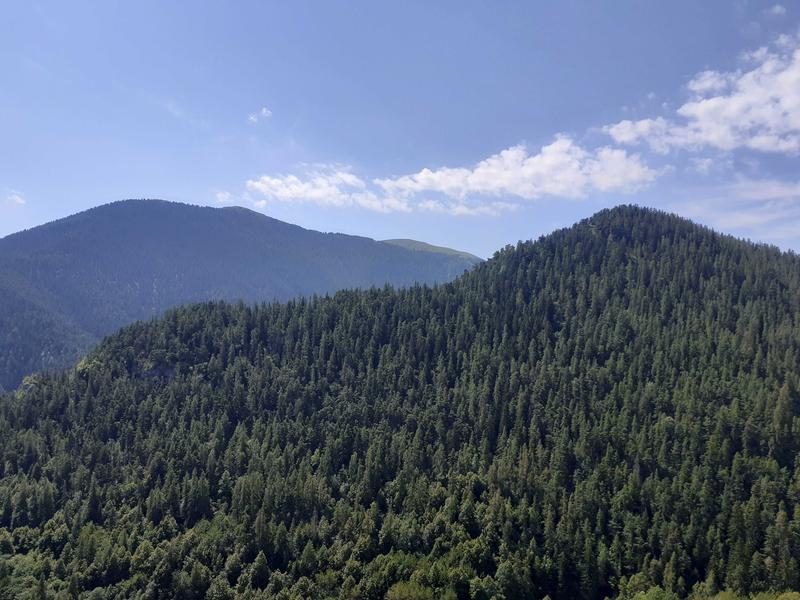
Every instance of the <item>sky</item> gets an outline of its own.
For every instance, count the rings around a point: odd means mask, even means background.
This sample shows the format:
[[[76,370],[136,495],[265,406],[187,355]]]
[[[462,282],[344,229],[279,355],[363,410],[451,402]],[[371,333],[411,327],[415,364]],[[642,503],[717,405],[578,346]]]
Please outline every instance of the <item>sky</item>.
[[[800,252],[800,3],[747,1],[477,2],[360,1],[226,2],[97,1],[47,2],[4,0],[0,6],[0,236],[122,198],[156,198],[212,206],[241,205],[308,228],[384,238],[410,237],[487,256],[509,243],[535,238],[613,205],[632,203],[672,211],[728,233]]]

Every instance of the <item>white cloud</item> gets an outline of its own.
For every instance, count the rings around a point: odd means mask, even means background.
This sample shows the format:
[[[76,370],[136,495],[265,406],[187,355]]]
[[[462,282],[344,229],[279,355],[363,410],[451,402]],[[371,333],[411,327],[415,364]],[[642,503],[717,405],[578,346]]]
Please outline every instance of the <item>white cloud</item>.
[[[21,193],[10,189],[6,195],[6,202],[13,205],[18,206],[25,205],[26,201]]]
[[[350,198],[354,191],[365,189],[365,183],[347,170],[330,168],[326,170],[312,172],[301,178],[293,174],[273,176],[266,175],[254,180],[249,180],[246,185],[249,191],[261,194],[265,199],[283,202],[311,202],[323,205],[341,206],[350,204]]]
[[[373,182],[387,193],[407,197],[423,193],[438,193],[452,199],[462,200],[471,196],[516,197],[529,200],[545,196],[580,198],[593,191],[631,191],[654,180],[658,173],[644,164],[637,155],[629,155],[625,150],[605,147],[592,151],[584,149],[567,136],[557,136],[553,142],[541,148],[539,152],[531,155],[523,145],[514,146],[483,160],[472,168],[456,168],[424,169],[416,173],[395,178],[377,179]]]
[[[770,47],[764,47],[745,55],[743,59],[747,64],[742,70],[723,72],[709,70],[698,73],[686,86],[695,96],[679,107],[672,118],[657,117],[633,121],[627,120],[605,127],[605,131],[619,144],[635,144],[645,142],[656,152],[664,153],[673,148],[693,150],[708,147],[729,151],[744,148],[757,151],[795,155],[800,152],[800,38],[783,35]]]
[[[255,124],[262,120],[269,119],[272,115],[272,111],[266,107],[262,107],[256,112],[252,113],[248,115],[248,122]]]
[[[653,150],[659,153],[665,153],[669,150],[670,144],[669,134],[671,126],[662,116],[654,119],[644,119],[636,121],[624,120],[610,126],[606,126],[603,130],[611,136],[617,144],[637,144],[640,140],[647,140]]]
[[[713,159],[706,157],[701,158],[692,158],[691,161],[694,170],[698,172],[703,174],[707,174],[711,172],[714,163]]]
[[[455,215],[495,215],[518,207],[511,199],[532,200],[541,197],[581,198],[593,192],[631,192],[653,181],[661,173],[644,164],[638,155],[632,155],[622,149],[609,147],[587,150],[566,136],[557,136],[554,141],[531,155],[524,145],[514,146],[481,161],[472,167],[428,169],[394,178],[378,178],[368,182],[354,174],[350,167],[338,165],[310,166],[303,174],[267,175],[246,182],[247,190],[260,196],[257,205],[262,207],[272,202],[312,203],[332,207],[359,207],[381,212],[409,212],[415,210]]]
[[[216,192],[215,196],[216,202],[222,204],[226,204],[232,201],[233,197],[231,193],[227,191],[222,190]]]
[[[787,10],[784,6],[780,4],[776,4],[771,7],[765,11],[767,15],[775,17],[780,17],[786,14]]]
[[[643,163],[638,155],[630,155],[623,149],[607,147],[603,147],[595,151],[593,158],[589,158],[585,163],[586,171],[589,177],[589,190],[633,192],[650,183],[656,179],[660,173]]]
[[[353,205],[378,212],[386,213],[393,212],[411,212],[413,209],[406,199],[399,198],[388,196],[382,196],[368,191],[361,193],[353,194],[352,199]]]
[[[687,89],[696,94],[702,96],[710,93],[723,91],[735,80],[739,73],[722,73],[711,70],[706,70],[697,74],[687,85]]]
[[[246,186],[248,190],[262,197],[255,204],[263,208],[272,202],[309,203],[330,207],[360,207],[379,212],[408,212],[410,208],[406,200],[389,196],[381,196],[367,189],[366,183],[351,172],[349,167],[338,165],[319,165],[300,176],[292,174],[273,176],[266,175],[256,179],[247,181]]]

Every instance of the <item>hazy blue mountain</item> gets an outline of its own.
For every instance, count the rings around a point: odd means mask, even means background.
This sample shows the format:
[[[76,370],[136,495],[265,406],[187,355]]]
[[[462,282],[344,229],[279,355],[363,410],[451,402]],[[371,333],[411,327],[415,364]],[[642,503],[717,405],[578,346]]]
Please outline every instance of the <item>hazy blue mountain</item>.
[[[0,239],[0,386],[10,389],[17,385],[26,373],[70,364],[103,336],[132,321],[157,315],[170,307],[189,302],[216,299],[255,301],[286,300],[300,295],[323,294],[346,288],[449,281],[476,263],[475,257],[416,249],[412,250],[362,237],[310,231],[241,207],[213,208],[150,200],[127,200],[106,205]]]
[[[411,250],[426,252],[440,253],[444,255],[461,257],[475,264],[481,263],[482,259],[474,255],[467,252],[456,250],[451,248],[433,245],[428,243],[411,239],[387,239],[382,241],[385,243],[405,248]]]

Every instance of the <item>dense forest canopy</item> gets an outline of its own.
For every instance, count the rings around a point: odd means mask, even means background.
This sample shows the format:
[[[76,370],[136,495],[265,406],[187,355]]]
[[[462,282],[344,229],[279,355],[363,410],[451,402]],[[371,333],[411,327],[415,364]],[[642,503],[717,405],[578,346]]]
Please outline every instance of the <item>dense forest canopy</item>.
[[[535,241],[507,248],[451,284],[353,292],[258,306],[212,302],[176,309],[157,321],[133,324],[106,340],[69,372],[32,377],[0,403],[0,597],[114,598],[461,599],[710,597],[725,589],[730,597],[797,589],[800,552],[800,394],[800,258],[773,248],[742,242],[657,211],[621,206]]]
[[[412,249],[361,237],[316,232],[285,223],[240,207],[212,208],[160,201],[130,200],[101,206],[45,225],[0,239],[0,376],[0,389],[13,390],[27,373],[71,365],[104,336],[133,321],[160,315],[164,310],[184,303],[209,300],[280,301],[303,295],[330,293],[340,289],[450,281],[481,260],[474,256],[410,241]]]

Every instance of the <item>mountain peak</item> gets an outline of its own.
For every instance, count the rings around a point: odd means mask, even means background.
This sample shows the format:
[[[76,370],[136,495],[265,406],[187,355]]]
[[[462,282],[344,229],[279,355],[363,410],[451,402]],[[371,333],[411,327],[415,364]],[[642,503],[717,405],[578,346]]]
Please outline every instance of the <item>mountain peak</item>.
[[[104,205],[0,239],[0,299],[4,308],[0,320],[0,387],[13,388],[27,372],[67,365],[105,335],[130,322],[159,315],[168,308],[189,302],[221,299],[254,302],[285,300],[302,295],[334,293],[338,289],[448,282],[476,264],[471,258],[454,253],[408,249],[357,236],[321,233],[289,224],[243,207],[214,208],[152,199],[128,199]]]

